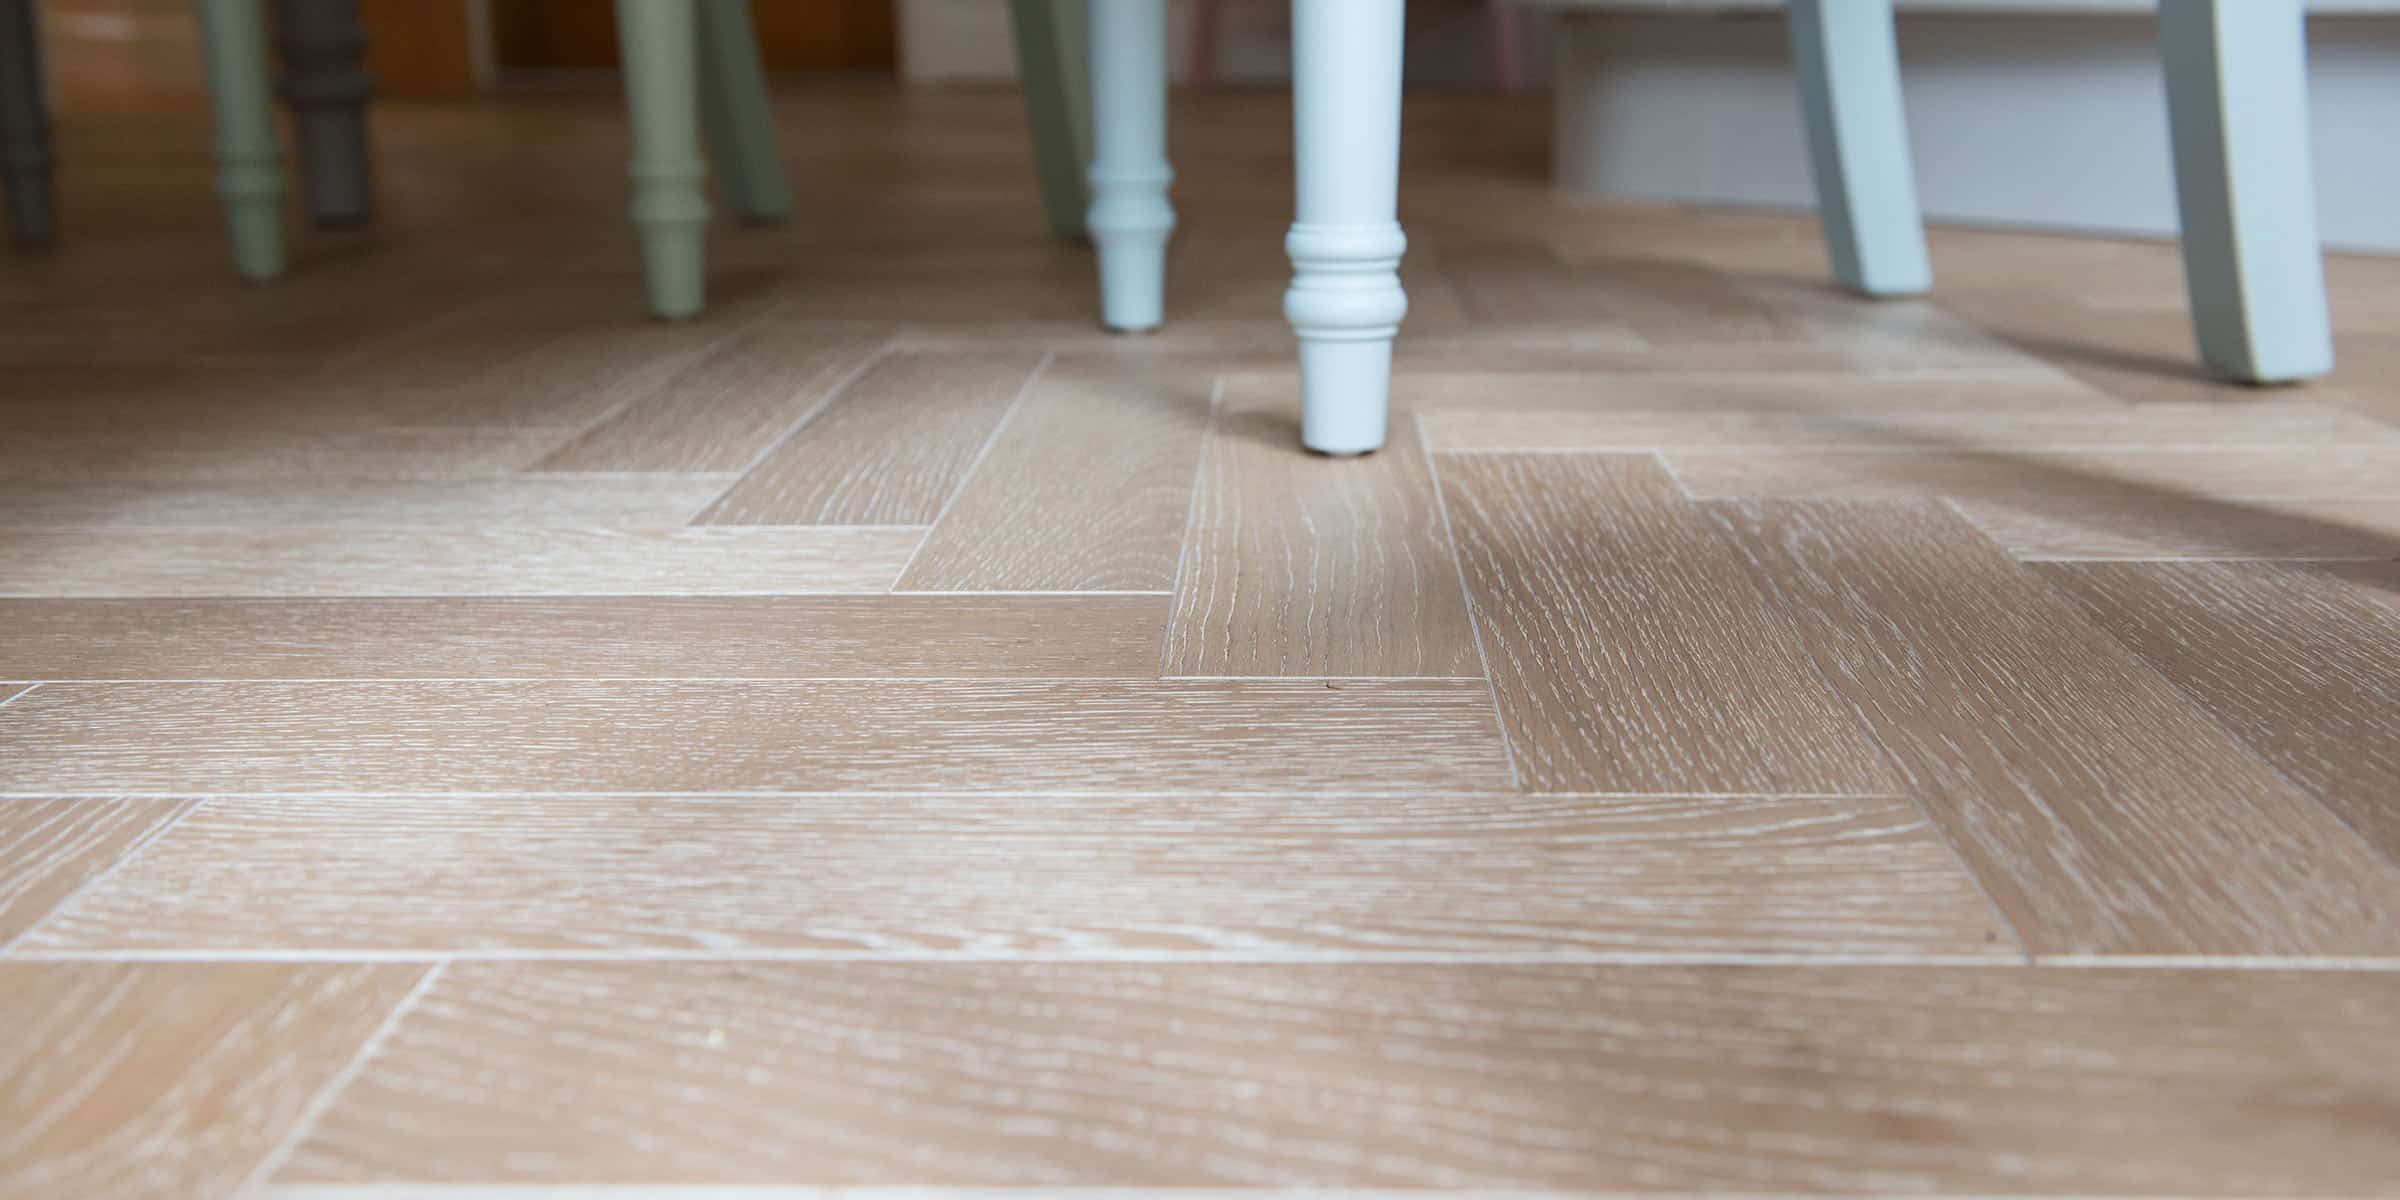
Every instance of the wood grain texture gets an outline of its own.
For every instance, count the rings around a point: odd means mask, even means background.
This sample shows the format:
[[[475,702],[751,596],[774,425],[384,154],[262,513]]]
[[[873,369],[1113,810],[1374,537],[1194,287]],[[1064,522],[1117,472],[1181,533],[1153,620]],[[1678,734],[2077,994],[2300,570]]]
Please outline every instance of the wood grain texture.
[[[96,875],[116,864],[128,851],[187,811],[192,802],[179,800],[133,800],[103,797],[0,800],[0,948],[5,948]]]
[[[1167,675],[1479,676],[1481,670],[1457,570],[1429,470],[1409,413],[1393,413],[1390,443],[1378,454],[1336,461],[1306,453],[1297,446],[1298,379],[1284,375],[1228,383],[1205,454],[1166,644]]]
[[[482,529],[217,531],[0,531],[0,556],[11,568],[0,580],[0,595],[119,597],[204,596],[702,595],[885,591],[916,549],[922,530],[897,527],[579,529],[488,527]]]
[[[347,430],[218,427],[109,430],[15,431],[0,439],[0,481],[161,483],[278,480],[463,480],[502,476],[529,466],[558,441],[558,432],[443,428]]]
[[[2400,862],[2400,705],[2400,612],[2361,586],[2309,568],[2274,564],[2158,563],[2150,564],[2060,564],[2038,568],[2039,574],[2077,599],[2100,626],[2140,655],[2284,773],[2303,785],[2388,856]]]
[[[1618,323],[1652,343],[1799,340],[1797,331],[1722,275],[1700,267],[1666,261],[1619,258],[1570,265],[1543,248],[1458,248],[1445,256],[1444,269],[1474,318],[1492,322],[1573,325],[1597,321]]]
[[[584,682],[46,684],[15,701],[0,724],[0,792],[492,792],[1309,790],[1486,790],[1505,785],[1507,771],[1485,688],[1477,681],[1261,681],[761,681],[734,686],[710,681]]]
[[[2165,491],[2104,485],[1956,501],[1956,508],[1988,536],[2021,559],[2172,559],[2388,560],[2400,556],[2400,499],[2366,500],[2217,499]]]
[[[486,798],[218,798],[35,932],[33,951],[326,950],[373,952],[648,950],[729,955],[770,950],[853,957],[990,956],[1310,958],[1587,956],[1613,954],[2017,956],[2016,946],[1914,805],[1899,799],[1543,798],[1504,793],[1429,797],[1310,795],[1106,795],[1062,805],[1053,797],[833,796],[796,804],[785,798],[518,798],[496,824]]]
[[[1206,370],[1170,357],[1059,355],[1033,384],[940,520],[897,586],[904,591],[1166,591],[1173,588],[1204,434],[1209,425],[1212,385]]]
[[[743,471],[805,418],[879,351],[889,332],[878,326],[797,324],[771,321],[753,326],[543,459],[539,469],[565,471]]]
[[[1630,457],[1442,455],[1436,463],[1490,676],[1521,785],[1537,792],[1890,793],[1895,785],[1878,752],[1807,663],[1789,622],[1750,586],[1734,548],[1651,459]]]
[[[722,313],[696,323],[630,322],[615,314],[579,322],[552,336],[519,337],[514,344],[520,349],[450,385],[422,389],[409,407],[407,423],[428,425],[585,428],[628,406],[656,401],[661,390],[699,358],[733,338],[745,322],[739,313]]]
[[[790,437],[779,444],[729,492],[697,519],[702,524],[822,525],[932,525],[1010,407],[1044,359],[1038,352],[1010,353],[894,353],[881,358]]]
[[[337,372],[301,373],[285,368],[198,368],[186,366],[98,365],[59,367],[13,365],[0,384],[0,430],[62,432],[167,428],[355,428],[388,422],[402,406],[375,403],[382,390],[345,383]]]
[[[0,1045],[0,1194],[28,1197],[107,1197],[209,1200],[228,1199],[298,1125],[317,1096],[347,1066],[427,968],[407,965],[0,963],[0,1016],[11,1033]]]
[[[722,1184],[1109,1186],[1551,1188],[1609,1193],[2372,1195],[2400,1175],[2400,1144],[2388,1136],[2400,1029],[2400,979],[2384,974],[1955,968],[984,964],[459,964],[446,971],[297,1151],[278,1182],[583,1182],[673,1179]]]
[[[777,597],[380,598],[228,600],[0,600],[0,675],[61,679],[1000,677],[1148,677],[1156,674],[1169,603],[1167,596],[873,596]]]
[[[0,526],[18,529],[158,530],[163,529],[339,529],[474,528],[504,524],[568,529],[588,526],[673,528],[684,524],[738,477],[727,473],[589,476],[521,474],[475,480],[300,480],[171,484],[0,482]]]
[[[1879,499],[1941,496],[1976,503],[2010,501],[2047,492],[2082,491],[2125,496],[2165,493],[2173,499],[2240,501],[2278,498],[2331,500],[2400,499],[2400,441],[2388,436],[2347,435],[2300,446],[2272,444],[2185,450],[2172,448],[2103,450],[2029,448],[1983,452],[1968,450],[1813,450],[1668,451],[1663,458],[1693,495],[1704,498]]]
[[[1696,423],[1712,419],[1819,421],[1834,429],[1844,420],[1880,424],[1984,417],[1993,421],[2100,420],[2129,407],[2048,368],[1904,371],[1640,369],[1597,366],[1574,370],[1551,369],[1538,362],[1513,369],[1411,371],[1394,379],[1394,401],[1418,412],[1431,439],[1495,436],[1476,432],[1517,422],[1551,422],[1582,437],[1607,436],[1606,423],[1647,414],[1657,422],[1680,416]]]
[[[1990,411],[1995,405],[1974,412],[1886,410],[1872,400],[1851,411],[1776,411],[1771,404],[1753,410],[1713,411],[1695,405],[1629,412],[1620,401],[1568,410],[1471,410],[1430,412],[1423,419],[1428,443],[1438,450],[1624,452],[1655,450],[1710,450],[1881,449],[1946,453],[2072,449],[2146,452],[2169,447],[2221,446],[2246,448],[2278,442],[2327,447],[2389,436],[2385,427],[2337,405],[2301,402],[2245,407],[2181,404]],[[1917,387],[1874,387],[1863,381],[1860,390],[1913,391]],[[1973,394],[1974,388],[1952,387],[1951,392]]]
[[[1715,510],[1738,540],[1755,579],[1791,614],[1822,673],[1856,710],[2026,944],[2040,954],[2389,955],[2400,952],[2400,872],[2076,608],[1940,506],[1819,503],[1722,504]]]

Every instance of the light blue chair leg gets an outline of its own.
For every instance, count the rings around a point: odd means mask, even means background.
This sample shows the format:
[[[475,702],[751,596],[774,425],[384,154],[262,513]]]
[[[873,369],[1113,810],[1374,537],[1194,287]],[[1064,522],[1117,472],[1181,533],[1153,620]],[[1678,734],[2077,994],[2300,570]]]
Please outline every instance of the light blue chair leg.
[[[1910,295],[1927,291],[1932,279],[1914,184],[1901,87],[1891,0],[1791,0],[1788,24],[1822,226],[1836,275],[1847,288],[1872,296]]]
[[[286,258],[281,208],[285,185],[272,111],[266,57],[267,34],[261,0],[196,0],[212,117],[217,190],[223,205],[236,271],[251,281],[271,280],[283,274]]]
[[[1118,331],[1154,329],[1162,321],[1165,247],[1175,221],[1166,193],[1172,175],[1165,156],[1166,106],[1165,0],[1087,0],[1088,50],[1094,129],[1094,155],[1087,177],[1092,199],[1085,220],[1098,257],[1103,325]]]
[[[729,207],[743,220],[760,224],[788,219],[793,201],[781,162],[771,104],[752,27],[750,0],[700,0],[697,12],[703,122],[719,180]]]
[[[1012,0],[1012,23],[1032,145],[1046,216],[1057,237],[1080,240],[1085,234],[1086,191],[1083,175],[1091,156],[1091,127],[1087,72],[1088,56],[1083,0]]]
[[[672,319],[696,315],[703,307],[705,284],[704,226],[709,218],[698,109],[696,12],[693,0],[617,0],[618,27],[631,129],[632,218],[642,247],[649,303],[654,315]]]
[[[2160,23],[2188,288],[2200,353],[2208,365],[2237,379],[2264,383],[2296,380],[2328,372],[2333,356],[2313,193],[2303,17],[2299,0],[2162,0]]]

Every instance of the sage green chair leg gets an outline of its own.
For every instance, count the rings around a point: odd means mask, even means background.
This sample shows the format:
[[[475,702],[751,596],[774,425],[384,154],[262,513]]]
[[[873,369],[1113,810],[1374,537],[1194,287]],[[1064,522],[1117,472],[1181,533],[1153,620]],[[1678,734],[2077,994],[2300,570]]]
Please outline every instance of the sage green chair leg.
[[[1836,276],[1851,290],[1870,296],[1915,295],[1931,288],[1931,271],[1914,182],[1902,96],[1892,0],[1791,0],[1788,26],[1821,223]]]
[[[1083,239],[1088,198],[1084,173],[1092,155],[1085,7],[1081,0],[1012,0],[1012,20],[1034,157],[1048,221],[1057,237]]]
[[[772,110],[752,26],[750,0],[699,0],[698,23],[702,113],[711,153],[727,203],[742,220],[759,223],[782,221],[790,215],[792,200],[780,158]]]
[[[618,25],[631,130],[632,219],[641,243],[651,311],[669,319],[695,316],[703,307],[705,286],[704,231],[708,216],[698,110],[696,13],[694,0],[617,0]]]
[[[2208,365],[2238,380],[2269,384],[2326,374],[2334,360],[2314,202],[2303,12],[2300,0],[2164,0],[2159,13],[2187,279],[2199,350]]]
[[[254,281],[272,280],[282,274],[286,261],[281,205],[285,185],[271,109],[271,93],[266,58],[267,35],[261,0],[195,0],[210,94],[217,186],[224,208],[233,258],[239,274]]]

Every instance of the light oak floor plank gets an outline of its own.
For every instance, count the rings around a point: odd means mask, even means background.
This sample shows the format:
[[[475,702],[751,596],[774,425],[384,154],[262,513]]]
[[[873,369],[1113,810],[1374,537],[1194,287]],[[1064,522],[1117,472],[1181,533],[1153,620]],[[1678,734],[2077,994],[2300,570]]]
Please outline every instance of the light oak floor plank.
[[[2038,954],[2389,955],[2400,951],[2400,871],[2049,587],[1946,510],[1931,505],[1770,502],[1716,506],[1758,581],[1801,626],[1802,639],[1827,679],[1848,699],[2016,930]]]
[[[1164,596],[871,596],[264,599],[0,600],[0,675],[37,679],[215,679],[466,678],[1144,677],[1156,674],[1170,598]]]
[[[1491,679],[1522,787],[1559,792],[1889,793],[1895,785],[1880,755],[1809,665],[1789,624],[1749,583],[1733,546],[1702,511],[1685,499],[1653,460],[1638,457],[1440,455],[1437,468]]]
[[[2394,437],[2382,424],[2334,404],[2307,402],[2243,407],[2180,404],[2044,409],[1994,414],[1984,405],[1979,412],[1886,410],[1870,399],[1850,411],[1710,411],[1702,406],[1662,406],[1658,411],[1628,411],[1621,402],[1566,410],[1484,409],[1430,412],[1421,417],[1429,444],[1438,450],[1618,452],[1837,449],[1904,450],[1943,454],[2065,449],[2151,452],[2163,449],[2276,444],[2329,448]],[[1916,391],[1900,380],[1860,380],[1857,391]],[[1953,385],[1948,393],[1972,395],[1976,388]],[[2022,385],[2003,383],[1991,391],[2013,390]]]
[[[7,947],[91,879],[119,862],[127,852],[190,809],[190,800],[134,800],[106,797],[0,800],[0,947]]]
[[[275,1178],[281,1183],[588,1183],[668,1179],[723,1184],[1491,1188],[1730,1194],[1867,1193],[2250,1195],[2374,1195],[2400,1176],[2400,1143],[2388,1136],[2400,1031],[2400,975],[1988,968],[773,964],[460,964],[446,970]]]
[[[905,527],[601,528],[486,527],[482,529],[217,531],[0,531],[0,558],[10,563],[0,594],[31,597],[450,596],[479,595],[697,595],[887,591],[918,545],[923,531]]]
[[[34,952],[302,952],[389,953],[658,951],[723,955],[770,951],[854,957],[1214,957],[1285,959],[1651,955],[2019,956],[1966,875],[1909,801],[1888,799],[1553,798],[1501,793],[1428,797],[1305,795],[1104,795],[1062,804],[1054,795],[987,797],[970,805],[942,796],[520,798],[500,822],[482,797],[217,798],[44,925],[25,945]]]
[[[1505,786],[1507,771],[1486,690],[1479,681],[932,681],[292,683],[45,684],[15,701],[0,722],[0,792],[507,792],[894,791],[1487,790]]]
[[[502,476],[529,466],[559,441],[557,431],[438,428],[359,430],[323,430],[231,427],[15,431],[0,439],[0,481],[164,483],[281,480],[470,480]]]
[[[317,1097],[341,1073],[424,973],[422,965],[88,964],[0,962],[0,1016],[11,1033],[0,1044],[0,1194],[28,1197],[116,1197],[167,1200],[228,1200],[303,1121]]]
[[[2387,560],[2400,556],[2400,500],[2225,499],[2106,484],[1957,500],[1955,507],[1982,531],[2022,560],[2180,559]]]
[[[1167,639],[1165,670],[1170,675],[1480,676],[1481,668],[1447,532],[1410,413],[1393,413],[1390,444],[1378,454],[1338,462],[1309,454],[1293,443],[1298,415],[1297,378],[1268,376],[1228,381],[1205,454]]]
[[[2045,492],[2077,489],[2238,501],[2255,499],[2386,500],[2400,498],[2400,435],[2382,430],[2296,445],[2268,443],[2204,449],[2101,450],[2028,448],[1996,450],[1671,450],[1663,456],[1679,480],[1698,498],[1883,499],[1941,496],[1968,502],[1986,502]]]
[[[848,324],[817,325],[762,321],[696,361],[543,460],[539,469],[565,471],[744,471],[876,355],[889,335],[886,327]]]
[[[1002,418],[1044,360],[1038,352],[1009,353],[893,353],[878,360],[795,433],[777,446],[730,491],[697,519],[702,524],[816,525],[930,525],[938,517]]]
[[[1210,423],[1212,380],[1205,367],[1169,356],[1059,354],[1036,379],[938,522],[897,586],[904,591],[1164,591],[1173,589],[1204,435]]]
[[[526,474],[471,480],[297,480],[168,484],[0,482],[0,527],[19,529],[97,529],[120,530],[205,529],[231,530],[466,528],[501,525],[571,529],[591,526],[672,528],[685,524],[739,477],[728,473],[589,476]]]
[[[2286,774],[2301,783],[2389,857],[2400,862],[2400,612],[2356,584],[2306,568],[2275,564],[2151,563],[2147,564],[2055,564],[2037,571],[2079,601],[2099,625],[2140,655]]]
[[[1436,445],[1450,437],[1488,439],[1531,435],[1477,432],[1512,422],[1547,422],[1585,439],[1605,435],[1604,422],[1648,415],[1654,422],[1681,416],[1704,430],[1710,420],[1818,421],[1831,428],[1843,421],[1880,424],[1981,417],[1995,421],[2098,421],[2131,407],[2047,368],[1959,369],[1876,371],[1834,369],[1584,368],[1564,371],[1539,363],[1486,370],[1432,369],[1405,373],[1394,380],[1394,398],[1419,413]]]
[[[392,423],[404,406],[374,403],[383,390],[347,381],[338,372],[301,373],[285,368],[195,368],[191,366],[105,366],[47,367],[12,365],[0,383],[0,429],[14,431],[80,432],[169,428],[315,428],[352,429]]]
[[[620,308],[604,316],[596,314],[547,337],[519,338],[513,344],[521,349],[452,384],[423,390],[402,423],[450,426],[541,427],[585,428],[627,406],[654,401],[663,387],[698,360],[735,337],[746,322],[744,313],[712,313],[707,322],[676,323],[630,320]]]
[[[1474,318],[1494,323],[1566,325],[1598,321],[1625,325],[1649,343],[1801,341],[1797,330],[1715,271],[1667,261],[1620,258],[1569,265],[1543,248],[1458,248],[1445,257],[1444,268]]]

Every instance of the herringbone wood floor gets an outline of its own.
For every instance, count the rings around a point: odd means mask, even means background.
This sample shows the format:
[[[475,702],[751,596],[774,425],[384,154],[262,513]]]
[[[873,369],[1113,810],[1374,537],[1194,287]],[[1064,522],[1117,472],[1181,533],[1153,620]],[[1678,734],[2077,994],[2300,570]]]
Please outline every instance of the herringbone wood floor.
[[[1412,98],[1404,215],[1413,239],[1393,445],[1355,462],[1299,454],[1277,244],[1288,201],[1282,97],[1215,94],[1178,110],[1179,236],[1167,332],[1124,340],[1094,331],[1088,254],[1041,239],[1013,96],[824,86],[785,95],[780,115],[803,210],[787,228],[716,231],[713,310],[685,327],[638,320],[614,103],[593,95],[378,113],[385,219],[367,235],[304,235],[293,277],[266,291],[227,282],[189,114],[92,117],[66,125],[68,249],[0,272],[0,758],[0,1195],[34,1197],[659,1196],[669,1187],[1186,1188],[2362,1196],[2400,1184],[2400,290],[2400,261],[2334,260],[2342,374],[2289,391],[2224,388],[2192,368],[2171,246],[1942,230],[1935,299],[1870,305],[1831,292],[1806,220],[1563,204],[1544,193],[1539,102]]]

